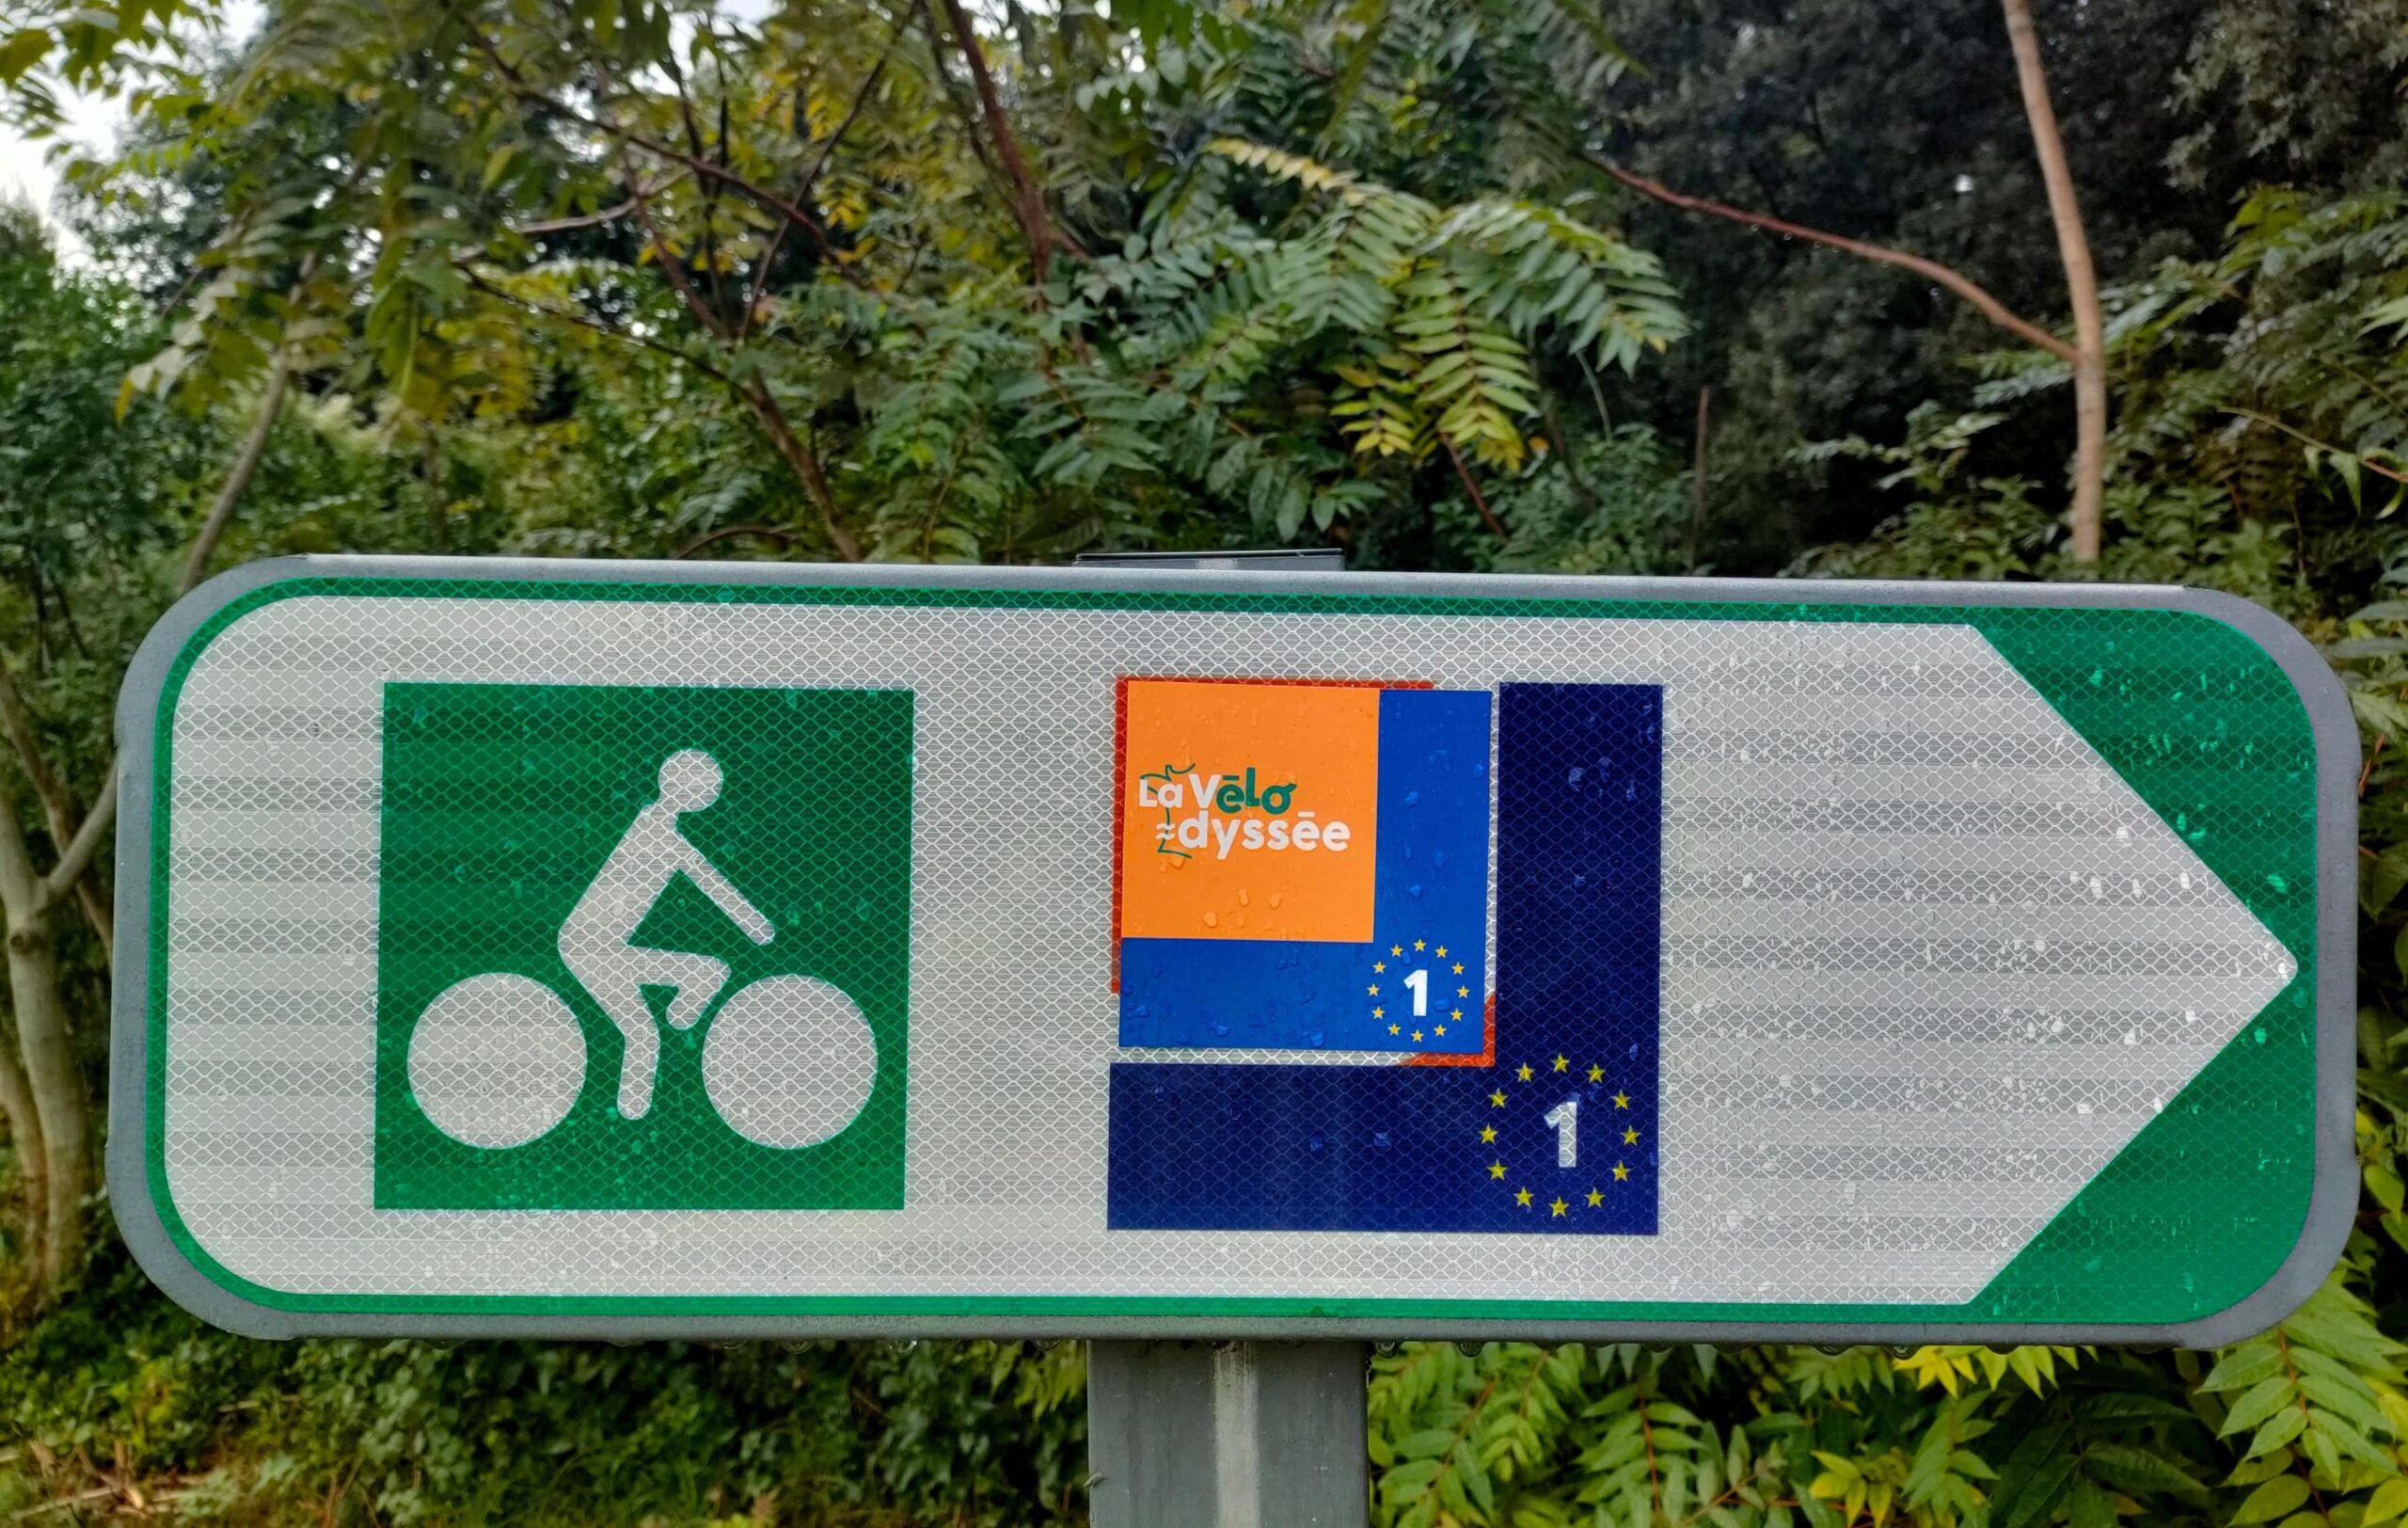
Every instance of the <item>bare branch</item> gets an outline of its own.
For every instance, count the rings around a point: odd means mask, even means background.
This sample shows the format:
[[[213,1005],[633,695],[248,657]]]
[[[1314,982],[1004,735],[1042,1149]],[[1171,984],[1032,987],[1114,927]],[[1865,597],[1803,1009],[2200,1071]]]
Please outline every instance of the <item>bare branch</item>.
[[[1045,210],[1043,193],[1032,174],[1006,114],[991,73],[961,0],[942,0],[959,49],[969,68],[995,151],[1015,192],[1016,212],[1030,248],[1034,278],[1040,286],[1048,276],[1053,246],[1058,242],[1085,259],[1087,253],[1073,237],[1052,226]]]
[[[730,186],[803,228],[825,258],[842,278],[859,284],[863,279],[846,263],[820,220],[800,206],[722,165],[583,112],[554,96],[527,84],[516,69],[475,28],[468,29],[474,44],[492,60],[515,95],[600,134],[619,144],[638,148],[650,154],[680,165],[698,175]]]
[[[682,258],[673,251],[650,213],[648,201],[630,174],[638,218],[643,228],[656,263],[703,330],[717,339],[724,340],[728,337],[721,332],[721,315],[702,298],[688,279],[682,265]],[[625,149],[622,145],[619,156],[623,170],[625,167]]]
[[[511,231],[523,236],[538,236],[602,226],[617,221],[633,214],[637,206],[637,199],[632,196],[620,203],[589,215],[574,215],[512,226]],[[682,168],[647,189],[649,195],[656,196],[674,185],[689,172]]]
[[[467,263],[454,262],[454,265],[471,285],[491,297],[534,314],[581,326],[610,339],[651,351],[677,360],[723,384],[729,380],[726,373],[713,364],[668,343],[612,326],[581,311],[555,308],[524,297],[496,286]]]
[[[286,390],[290,368],[280,344],[272,356],[254,420],[196,535],[178,591],[186,594],[202,581],[210,561],[264,454]]]
[[[740,536],[758,536],[777,540],[782,546],[790,544],[795,539],[792,532],[763,524],[745,523],[718,528],[694,539],[672,554],[673,560],[684,560],[720,541]]]
[[[1698,395],[1694,431],[1691,517],[1687,543],[1687,571],[1694,575],[1698,565],[1703,530],[1706,515],[1710,467],[1711,394],[1709,387],[1701,385]]]
[[[835,501],[816,453],[798,436],[767,384],[757,376],[737,390],[794,474],[800,480],[821,514],[824,528],[835,551],[846,561],[860,562],[864,554],[857,537],[839,519]]]
[[[1510,541],[1510,534],[1496,515],[1469,472],[1466,465],[1453,442],[1441,432],[1439,438],[1457,474],[1486,526],[1500,542]]]
[[[809,197],[836,150],[880,81],[895,50],[908,27],[911,11],[899,8],[887,44],[856,90],[847,111],[829,136],[802,178],[795,198],[798,202]],[[750,331],[764,296],[770,275],[790,224],[781,221],[755,264],[744,309],[738,320],[737,337],[740,342]]]
[[[46,763],[34,732],[31,716],[4,655],[0,657],[0,730],[16,754],[45,811],[52,831],[62,842],[74,815],[64,785]]]
[[[55,900],[77,881],[91,863],[114,819],[119,794],[113,780],[103,788],[71,840],[67,844],[42,887],[46,898]]]
[[[2395,482],[2408,485],[2408,474],[2386,466],[2368,455],[2333,443],[2297,429],[2280,420],[2252,409],[2231,406],[2223,406],[2221,412],[2260,423],[2290,437],[2332,457],[2353,459],[2361,467]]]
[[[64,847],[71,839],[78,814],[73,796],[44,758],[27,708],[5,658],[0,656],[0,731],[15,753],[35,790],[55,847]],[[103,945],[113,947],[113,917],[98,877],[87,874],[74,882],[79,907]]]
[[[2011,310],[1976,282],[1939,262],[1891,247],[1729,206],[1710,199],[1682,193],[1627,168],[1593,151],[1583,151],[1585,161],[1624,185],[1663,204],[1841,250],[1862,259],[1912,271],[1957,295],[1996,325],[2071,365],[2080,358],[2075,347]]]

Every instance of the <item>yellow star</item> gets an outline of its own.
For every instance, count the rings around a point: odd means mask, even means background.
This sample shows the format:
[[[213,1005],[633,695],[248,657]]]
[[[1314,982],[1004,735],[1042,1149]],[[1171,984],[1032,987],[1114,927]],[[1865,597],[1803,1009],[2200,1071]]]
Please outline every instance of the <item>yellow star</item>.
[[[1616,1182],[1626,1181],[1629,1175],[1629,1169],[1624,1165],[1618,1162],[1613,1169],[1613,1175]]]
[[[1391,946],[1391,956],[1401,956],[1403,952],[1402,945]]]
[[[1527,1187],[1518,1190],[1515,1195],[1515,1201],[1521,1207],[1528,1207],[1531,1204],[1533,1196]]]
[[[1497,1136],[1495,1127],[1483,1127],[1480,1137],[1483,1143],[1493,1143]]]
[[[1434,1027],[1434,1033],[1443,1038],[1448,1033],[1446,1026],[1441,1025]]]
[[[1426,942],[1421,940],[1417,940],[1414,944],[1414,947],[1416,951],[1420,951],[1426,948]]]
[[[1533,1071],[1529,1065],[1524,1064],[1518,1068],[1517,1074],[1520,1080],[1526,1082],[1532,1080]]]
[[[1601,1066],[1593,1065],[1587,1072],[1588,1080],[1592,1083],[1601,1082],[1603,1074]]]
[[[1386,961],[1374,962],[1374,968],[1375,973],[1384,973],[1386,968]]]
[[[1493,1106],[1503,1107],[1507,1100],[1502,1090],[1494,1092],[1490,1095]]]
[[[1451,968],[1452,972],[1459,975],[1464,972],[1465,966],[1461,963],[1454,963]]]
[[[1367,995],[1378,995],[1380,991],[1378,983],[1367,984]]]
[[[1604,1199],[1602,1192],[1592,1187],[1587,1194],[1587,1202],[1592,1207],[1601,1206]]]
[[[1412,1037],[1417,1043],[1422,1041],[1424,1037],[1424,1032],[1419,1029],[1416,1029],[1413,1033]]]
[[[1639,1134],[1635,1127],[1627,1127],[1624,1133],[1623,1140],[1626,1144],[1637,1144],[1640,1138]]]
[[[1375,1019],[1384,1018],[1385,1014],[1384,1007],[1375,1007],[1372,1011]]]
[[[1625,1109],[1629,1107],[1630,1101],[1626,1093],[1618,1091],[1614,1098],[1615,1106],[1619,1109]]]
[[[1493,1161],[1488,1170],[1492,1179],[1501,1179],[1505,1174],[1505,1168],[1501,1161]]]
[[[1569,1060],[1560,1054],[1553,1061],[1553,1070],[1557,1073],[1563,1073],[1569,1070]]]
[[[1388,1032],[1392,1035],[1396,1035],[1401,1034],[1401,1026],[1392,1023],[1388,1027]]]
[[[1438,958],[1445,959],[1448,954],[1447,947],[1441,946],[1436,948],[1435,953]]]
[[[1457,992],[1459,997],[1468,997],[1468,986],[1459,986]]]
[[[1566,1215],[1568,1207],[1567,1202],[1560,1196],[1551,1202],[1551,1216],[1560,1218]]]

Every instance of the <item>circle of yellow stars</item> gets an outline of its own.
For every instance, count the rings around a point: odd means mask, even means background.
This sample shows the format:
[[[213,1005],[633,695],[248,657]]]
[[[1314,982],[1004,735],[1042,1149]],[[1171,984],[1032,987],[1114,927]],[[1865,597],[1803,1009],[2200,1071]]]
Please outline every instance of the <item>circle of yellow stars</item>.
[[[1389,1020],[1384,994],[1388,984],[1382,979],[1389,973],[1391,962],[1403,963],[1408,953],[1434,958],[1449,968],[1446,973],[1434,973],[1430,993],[1433,1003],[1442,1001],[1443,975],[1455,977],[1453,996],[1444,1021],[1418,1024],[1409,1031],[1412,1042],[1424,1043],[1432,1034],[1442,1039],[1448,1035],[1450,1025],[1461,1023],[1465,1017],[1464,1003],[1470,998],[1470,988],[1465,977],[1466,965],[1452,955],[1448,945],[1437,945],[1434,950],[1427,940],[1416,939],[1409,947],[1402,943],[1391,944],[1386,957],[1374,959],[1366,995],[1376,1001],[1370,1011],[1373,1020],[1386,1022],[1387,1035],[1402,1038],[1407,1033],[1402,1019]]]
[[[1515,1086],[1530,1084],[1542,1075],[1574,1074],[1574,1065],[1567,1056],[1557,1054],[1545,1074],[1527,1061],[1513,1070]],[[1578,1204],[1559,1195],[1545,1204],[1550,1218],[1570,1217]],[[1517,1185],[1512,1193],[1515,1204],[1534,1212],[1538,1203],[1530,1187]],[[1619,1132],[1622,1146],[1639,1146],[1641,1137],[1635,1123],[1624,1121]],[[1585,1207],[1603,1208],[1608,1191],[1592,1184],[1585,1195]],[[1608,1183],[1623,1183],[1630,1180],[1631,1170],[1625,1160],[1616,1159]],[[1490,1180],[1504,1181],[1508,1170],[1499,1157],[1486,1165]],[[1610,1098],[1615,1111],[1628,1110],[1633,1105],[1627,1091],[1618,1090]],[[1591,1064],[1585,1071],[1586,1081],[1601,1085],[1606,1075],[1601,1065]],[[1492,1107],[1503,1108],[1510,1099],[1501,1087],[1488,1095]],[[1479,1131],[1482,1144],[1494,1144],[1497,1138],[1497,1129],[1491,1124]]]

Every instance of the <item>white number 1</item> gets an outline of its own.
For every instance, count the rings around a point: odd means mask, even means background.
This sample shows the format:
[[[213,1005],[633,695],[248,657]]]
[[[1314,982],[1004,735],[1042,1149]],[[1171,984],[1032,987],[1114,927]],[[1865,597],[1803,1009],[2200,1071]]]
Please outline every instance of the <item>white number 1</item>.
[[[1413,994],[1413,1017],[1419,1018],[1427,1015],[1428,973],[1426,969],[1416,969],[1404,978],[1404,983]]]
[[[1544,1122],[1555,1126],[1558,1134],[1558,1164],[1560,1169],[1570,1169],[1577,1165],[1577,1131],[1578,1099],[1571,1098],[1560,1103],[1543,1116]]]

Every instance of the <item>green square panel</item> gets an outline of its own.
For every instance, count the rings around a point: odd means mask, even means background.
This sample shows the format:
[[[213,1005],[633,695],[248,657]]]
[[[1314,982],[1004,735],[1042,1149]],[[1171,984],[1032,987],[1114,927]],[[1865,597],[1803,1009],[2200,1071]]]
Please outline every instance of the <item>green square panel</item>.
[[[904,1204],[913,695],[900,690],[391,683],[385,688],[379,842],[373,1187],[377,1208],[417,1210],[898,1209]]]

